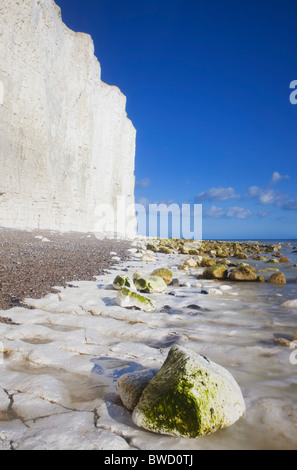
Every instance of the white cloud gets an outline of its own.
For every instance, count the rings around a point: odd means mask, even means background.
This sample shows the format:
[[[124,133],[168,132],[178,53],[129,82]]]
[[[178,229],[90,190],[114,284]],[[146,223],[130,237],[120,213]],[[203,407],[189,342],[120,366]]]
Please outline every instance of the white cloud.
[[[291,178],[287,175],[283,175],[283,176],[278,172],[274,172],[271,179],[270,184],[272,185],[277,183],[282,180]]]
[[[145,188],[150,186],[151,182],[149,178],[145,178],[137,182],[136,183],[136,187]]]
[[[212,206],[211,208],[205,211],[204,210],[204,215],[208,217],[219,218],[225,215],[225,211],[221,208],[220,207]]]
[[[278,205],[282,203],[286,197],[286,195],[276,190],[271,189],[267,188],[262,188],[255,186],[253,186],[248,189],[247,196],[250,198],[256,199],[259,202],[265,205],[270,204]]]
[[[212,206],[210,209],[203,211],[204,216],[209,217],[216,218],[227,217],[231,218],[244,219],[251,216],[252,215],[252,211],[245,209],[241,207],[229,207],[226,211],[221,208],[216,206]]]
[[[213,201],[225,201],[231,199],[239,198],[240,196],[236,194],[235,190],[231,187],[227,188],[221,187],[213,187],[203,192],[199,193],[195,199],[196,202]]]
[[[241,219],[244,219],[251,216],[252,214],[252,212],[250,210],[242,208],[243,207],[230,207],[227,211],[226,215],[229,217]]]

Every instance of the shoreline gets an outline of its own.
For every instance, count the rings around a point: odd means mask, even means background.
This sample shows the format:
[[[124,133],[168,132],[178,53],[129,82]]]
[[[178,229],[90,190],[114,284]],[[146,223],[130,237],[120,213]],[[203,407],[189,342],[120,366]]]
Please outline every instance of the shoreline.
[[[118,261],[127,258],[127,249],[131,246],[131,242],[105,239],[100,241],[93,234],[73,233],[61,233],[45,231],[21,231],[9,229],[0,229],[0,310],[6,310],[23,304],[26,297],[41,298],[49,293],[57,292],[54,287],[58,285],[64,287],[74,281],[93,280]]]
[[[295,405],[296,389],[296,366],[289,363],[291,349],[275,342],[276,336],[284,337],[296,328],[296,311],[283,306],[289,292],[289,298],[296,298],[296,285],[290,282],[285,286],[275,286],[268,283],[200,279],[204,267],[190,267],[186,270],[178,268],[194,255],[147,250],[147,246],[152,240],[141,239],[128,248],[126,261],[114,261],[109,270],[97,276],[95,280],[75,281],[75,288],[68,285],[57,292],[38,299],[25,298],[26,306],[16,306],[6,312],[15,324],[0,323],[3,359],[0,363],[0,449],[38,450],[47,449],[137,450],[290,449],[296,448],[297,409]],[[117,393],[116,384],[119,377],[126,372],[161,368],[172,344],[178,344],[206,357],[226,368],[238,382],[246,403],[246,415],[230,427],[198,439],[177,438],[151,433],[135,426],[131,419],[131,413],[124,408]],[[135,272],[147,274],[160,267],[168,267],[179,280],[178,285],[168,285],[164,292],[147,294],[156,304],[155,312],[121,307],[116,303],[117,291],[113,287],[113,282],[118,273],[132,277]],[[266,261],[251,260],[255,265],[266,266]]]

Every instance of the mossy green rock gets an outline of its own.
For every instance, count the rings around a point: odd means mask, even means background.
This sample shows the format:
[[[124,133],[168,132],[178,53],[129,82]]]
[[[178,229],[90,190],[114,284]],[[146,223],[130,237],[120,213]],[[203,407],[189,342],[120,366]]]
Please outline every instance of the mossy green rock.
[[[167,287],[166,283],[165,282],[161,277],[157,276],[147,276],[145,277],[139,278],[134,281],[136,289],[142,292],[147,293],[160,293],[164,291]]]
[[[153,276],[158,276],[162,278],[168,286],[172,281],[173,279],[173,275],[172,271],[167,268],[157,268],[159,269],[155,269],[151,274]]]
[[[233,377],[226,369],[202,356],[174,344],[170,350],[166,360],[160,370],[144,390],[139,402],[132,415],[133,422],[137,425],[146,429],[157,433],[190,438],[197,438],[233,424],[242,416],[245,410],[245,403],[240,389]]]
[[[286,284],[286,279],[283,273],[280,272],[272,274],[269,278],[268,281],[268,282],[274,284]]]
[[[119,306],[123,307],[128,308],[136,307],[144,311],[148,312],[152,312],[155,310],[155,306],[154,302],[150,299],[126,287],[122,287],[118,292],[117,299],[116,297],[116,302]]]
[[[227,270],[225,265],[215,265],[217,266],[210,267],[205,270],[203,274],[203,278],[206,279],[226,279],[228,275],[228,270]]]
[[[258,277],[256,273],[255,274],[255,269],[247,264],[241,264],[236,268],[237,269],[229,274],[229,279],[233,281],[257,281]]]
[[[113,287],[118,290],[122,287],[134,288],[134,284],[132,280],[127,276],[121,275],[117,275],[113,282]]]

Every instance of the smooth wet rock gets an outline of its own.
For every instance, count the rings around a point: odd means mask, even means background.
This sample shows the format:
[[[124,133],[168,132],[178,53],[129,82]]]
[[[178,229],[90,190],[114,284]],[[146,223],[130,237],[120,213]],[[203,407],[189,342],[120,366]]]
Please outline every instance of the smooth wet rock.
[[[229,274],[229,279],[233,281],[257,281],[258,276],[255,272],[254,268],[253,268],[247,264],[240,264],[234,271]]]
[[[204,259],[201,262],[200,266],[203,267],[212,267],[216,265],[216,263],[215,259],[202,258]]]
[[[190,438],[196,438],[214,432],[219,429],[233,424],[242,416],[245,410],[245,403],[240,389],[233,377],[226,369],[202,356],[175,344],[170,350],[166,360],[160,370],[144,390],[139,402],[134,411],[132,417],[134,424],[157,433]]]
[[[155,269],[151,274],[153,276],[158,276],[162,278],[168,286],[172,281],[173,279],[173,275],[172,271],[167,268],[157,268],[159,269]]]
[[[123,275],[117,275],[113,282],[113,287],[118,290],[123,287],[127,287],[132,289],[135,288],[133,281],[127,276]]]
[[[290,300],[283,303],[282,306],[286,308],[293,309],[297,309],[297,299],[292,299],[294,300]]]
[[[192,258],[188,258],[184,263],[184,265],[188,267],[195,268],[197,267],[197,261]]]
[[[119,306],[127,308],[137,307],[144,311],[148,312],[152,312],[155,310],[155,306],[154,301],[150,299],[126,287],[124,287],[119,290],[117,295],[116,302]]]
[[[157,276],[148,276],[140,278],[139,278],[134,281],[136,289],[142,292],[147,293],[160,293],[166,290],[167,286],[165,282],[161,277]]]
[[[280,264],[281,263],[290,263],[290,261],[287,257],[283,256],[279,259]]]
[[[123,404],[127,409],[131,411],[135,408],[138,403],[144,389],[149,383],[159,370],[157,369],[149,369],[147,370],[137,371],[125,374],[120,377],[117,382],[117,390]]]
[[[203,273],[203,278],[206,279],[226,279],[228,275],[228,271],[225,265],[218,265],[207,268]]]
[[[269,278],[268,281],[268,282],[274,284],[286,284],[286,279],[283,273],[280,272],[272,274]]]

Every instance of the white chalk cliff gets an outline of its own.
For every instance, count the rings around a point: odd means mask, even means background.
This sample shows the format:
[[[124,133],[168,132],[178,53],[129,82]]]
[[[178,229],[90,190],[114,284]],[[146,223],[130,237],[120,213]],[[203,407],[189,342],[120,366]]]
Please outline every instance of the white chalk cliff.
[[[125,224],[126,234],[133,236],[136,226],[134,210],[134,168],[136,132],[126,113],[126,98],[117,87],[108,85],[101,81],[101,67],[94,53],[94,44],[89,35],[72,31],[63,23],[60,8],[51,0],[0,0],[0,226],[22,229],[42,229],[89,232],[111,231],[121,232]],[[130,218],[123,226],[123,209],[130,210]]]

